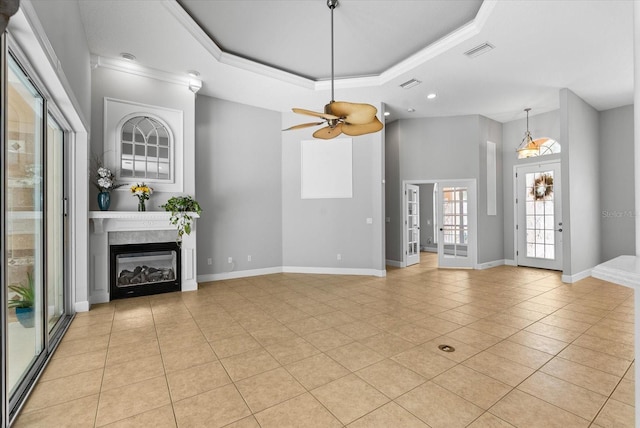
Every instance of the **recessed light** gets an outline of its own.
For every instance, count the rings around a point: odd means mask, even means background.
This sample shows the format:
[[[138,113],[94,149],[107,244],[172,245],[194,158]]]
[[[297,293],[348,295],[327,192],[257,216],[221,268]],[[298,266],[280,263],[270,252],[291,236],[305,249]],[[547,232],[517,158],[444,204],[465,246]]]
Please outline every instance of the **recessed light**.
[[[136,58],[133,54],[124,52],[119,55],[124,59],[130,61],[135,61],[136,59]]]
[[[389,111],[385,111],[384,114],[385,118],[387,116],[390,116],[391,113]]]
[[[427,95],[427,99],[434,99],[438,96],[434,93],[431,93]]]
[[[407,111],[411,113],[416,111],[415,110],[414,108],[413,108],[408,108]]]
[[[186,72],[188,75],[195,78],[200,76],[200,73],[198,71],[194,70],[190,70]]]

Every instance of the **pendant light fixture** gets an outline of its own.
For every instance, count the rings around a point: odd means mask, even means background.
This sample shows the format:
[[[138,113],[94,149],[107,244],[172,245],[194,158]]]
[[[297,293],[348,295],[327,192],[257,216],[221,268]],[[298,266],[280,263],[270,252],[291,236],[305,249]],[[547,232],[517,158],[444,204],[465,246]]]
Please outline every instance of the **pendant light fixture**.
[[[533,139],[529,130],[529,112],[532,108],[525,108],[524,110],[526,113],[526,131],[523,139],[521,143],[517,148],[518,158],[519,159],[538,156],[539,154],[539,147],[537,143]]]

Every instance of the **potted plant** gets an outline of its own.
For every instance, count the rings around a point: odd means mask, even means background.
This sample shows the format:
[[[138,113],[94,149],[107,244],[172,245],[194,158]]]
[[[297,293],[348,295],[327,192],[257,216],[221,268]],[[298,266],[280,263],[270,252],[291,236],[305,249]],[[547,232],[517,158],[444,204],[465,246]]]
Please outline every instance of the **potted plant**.
[[[9,285],[9,290],[16,294],[14,297],[8,301],[8,308],[15,308],[16,317],[22,326],[26,328],[34,328],[34,317],[35,287],[33,275],[29,272],[27,272],[27,286],[21,284],[23,283]]]
[[[180,242],[184,234],[190,235],[191,229],[191,224],[193,220],[192,213],[201,214],[202,210],[198,202],[192,196],[174,196],[169,199],[166,204],[160,206],[171,213],[170,222],[177,227],[178,235],[178,242]]]

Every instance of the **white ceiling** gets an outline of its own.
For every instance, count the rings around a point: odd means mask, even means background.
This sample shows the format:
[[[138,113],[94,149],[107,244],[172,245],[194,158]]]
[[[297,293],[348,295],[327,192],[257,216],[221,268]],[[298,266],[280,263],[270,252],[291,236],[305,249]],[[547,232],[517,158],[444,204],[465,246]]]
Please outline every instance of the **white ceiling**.
[[[504,123],[524,116],[523,108],[532,107],[533,116],[559,107],[558,90],[567,87],[600,111],[633,103],[633,2],[629,0],[486,0],[480,5],[479,0],[341,0],[335,12],[336,75],[336,100],[373,103],[384,102],[391,115],[388,120],[400,118],[480,114]],[[186,78],[186,70],[198,70],[204,86],[198,93],[283,112],[298,107],[320,111],[330,98],[330,38],[330,13],[325,0],[283,1],[255,0],[182,0],[182,5],[174,0],[79,0],[81,14],[91,52],[114,65],[122,51],[136,55],[137,63],[126,67],[162,71]],[[496,48],[471,60],[464,52],[486,41]],[[423,82],[412,89],[402,89],[398,85],[414,77]],[[428,101],[426,95],[433,92],[439,96]]]

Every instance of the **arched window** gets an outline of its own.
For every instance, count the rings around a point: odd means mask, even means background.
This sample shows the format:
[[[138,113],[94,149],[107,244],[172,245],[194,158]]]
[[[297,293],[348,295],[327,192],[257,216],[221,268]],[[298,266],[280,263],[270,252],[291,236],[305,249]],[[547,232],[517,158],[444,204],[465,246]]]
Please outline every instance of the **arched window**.
[[[173,137],[169,129],[157,119],[147,116],[136,116],[127,120],[122,126],[120,134],[120,177],[151,180],[173,180]]]
[[[548,155],[560,153],[561,151],[561,145],[557,141],[550,138],[539,138],[532,141],[525,147],[518,150],[518,159]]]

